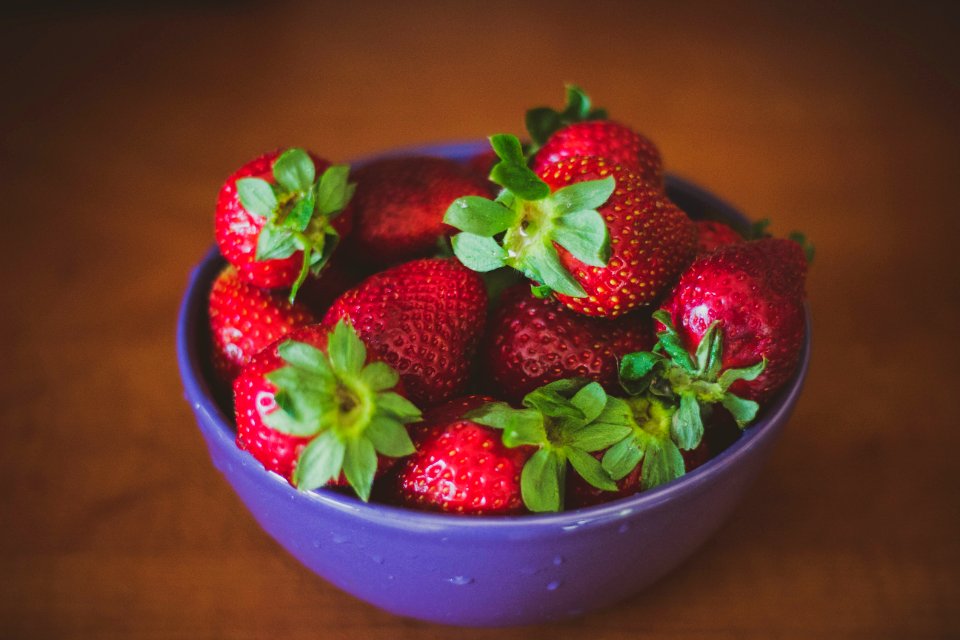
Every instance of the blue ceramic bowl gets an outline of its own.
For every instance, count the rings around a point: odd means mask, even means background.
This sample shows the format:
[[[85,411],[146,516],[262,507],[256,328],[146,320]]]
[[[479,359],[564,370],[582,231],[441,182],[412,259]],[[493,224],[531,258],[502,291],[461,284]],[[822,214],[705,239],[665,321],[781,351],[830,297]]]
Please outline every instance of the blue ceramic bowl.
[[[215,400],[208,364],[206,301],[208,289],[223,263],[214,248],[192,272],[179,315],[177,338],[178,359],[185,391],[213,461],[264,530],[312,571],[341,589],[387,611],[427,621],[468,626],[505,626],[561,620],[622,601],[668,573],[704,543],[731,513],[759,471],[798,399],[810,357],[809,331],[799,371],[777,399],[731,447],[681,479],[637,495],[600,506],[555,514],[482,518],[426,513],[380,504],[366,504],[353,497],[327,490],[300,492],[235,446],[232,422]],[[744,216],[710,194],[676,177],[667,177],[669,195],[694,217],[709,216],[744,225]],[[427,153],[462,160],[485,147],[480,142],[415,148],[391,153]]]

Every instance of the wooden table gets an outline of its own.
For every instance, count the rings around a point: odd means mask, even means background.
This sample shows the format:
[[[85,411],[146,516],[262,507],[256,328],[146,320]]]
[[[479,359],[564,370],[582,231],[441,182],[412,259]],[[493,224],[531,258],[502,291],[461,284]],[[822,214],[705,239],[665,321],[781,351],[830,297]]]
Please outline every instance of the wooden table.
[[[960,383],[960,271],[958,267],[960,142],[957,10],[931,3],[896,9],[868,3],[663,3],[438,3],[391,3],[153,3],[138,10],[104,3],[20,8],[2,19],[3,278],[0,479],[4,484],[0,557],[0,638],[449,638],[939,638],[960,636],[960,502],[957,477],[960,432],[954,410]],[[610,112],[656,139],[670,168],[727,198],[755,218],[770,217],[778,234],[803,228],[819,249],[808,285],[815,325],[815,355],[805,394],[768,467],[728,524],[684,566],[641,596],[561,627],[460,631],[392,617],[338,591],[301,567],[259,529],[209,462],[182,394],[174,358],[175,313],[188,271],[212,243],[212,205],[221,180],[240,163],[267,149],[297,143],[338,161],[400,145],[520,131],[526,106],[560,103],[565,80],[583,84]]]

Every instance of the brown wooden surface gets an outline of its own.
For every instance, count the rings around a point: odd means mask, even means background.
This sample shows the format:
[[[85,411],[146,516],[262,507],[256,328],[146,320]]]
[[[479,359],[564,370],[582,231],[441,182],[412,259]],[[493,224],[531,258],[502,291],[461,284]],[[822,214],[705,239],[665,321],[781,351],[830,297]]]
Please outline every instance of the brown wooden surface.
[[[212,206],[220,181],[241,162],[269,148],[300,143],[338,161],[403,144],[519,132],[525,106],[560,103],[563,81],[577,81],[620,118],[657,140],[670,170],[696,180],[757,218],[770,216],[778,233],[803,228],[819,247],[809,284],[815,331],[814,359],[805,393],[771,461],[730,522],[684,566],[642,596],[563,626],[455,632],[461,638],[939,638],[960,636],[960,499],[957,492],[960,272],[958,267],[960,143],[957,11],[945,5],[742,3],[598,3],[571,3],[257,3],[152,3],[145,8],[24,8],[2,18],[2,263],[3,267],[0,480],[4,483],[0,556],[0,637],[448,638],[454,630],[389,616],[333,588],[301,567],[261,532],[211,465],[182,395],[174,358],[174,316],[188,270],[212,243]]]

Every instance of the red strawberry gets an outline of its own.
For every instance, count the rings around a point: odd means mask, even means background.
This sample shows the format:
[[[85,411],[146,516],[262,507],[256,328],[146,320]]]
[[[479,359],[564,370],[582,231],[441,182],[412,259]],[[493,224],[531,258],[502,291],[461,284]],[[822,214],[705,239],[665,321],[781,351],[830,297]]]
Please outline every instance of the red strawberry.
[[[612,165],[622,165],[657,187],[663,189],[663,173],[661,156],[653,142],[623,125],[609,120],[605,110],[593,108],[589,97],[577,86],[567,85],[567,102],[563,111],[559,112],[547,107],[542,107],[529,110],[526,115],[527,128],[533,142],[527,153],[532,156],[532,166],[535,172],[541,175],[546,166],[567,158],[582,156],[602,156]]]
[[[440,406],[426,413],[422,422],[412,428],[412,436],[418,450],[399,464],[393,477],[395,500],[406,507],[472,515],[515,514],[525,512],[521,492],[521,470],[534,451],[533,447],[508,448],[502,443],[500,431],[475,423],[463,417],[467,412],[493,400],[480,396],[468,396]]]
[[[238,447],[248,451],[269,470],[280,474],[300,489],[309,490],[329,484],[350,485],[362,499],[368,500],[374,479],[393,463],[393,458],[409,455],[414,448],[404,425],[421,420],[420,410],[404,397],[397,373],[375,356],[367,357],[367,350],[352,328],[340,322],[331,332],[317,324],[303,327],[263,350],[245,367],[234,382],[234,400]]]
[[[583,507],[601,503],[628,496],[643,490],[655,487],[680,477],[709,459],[710,455],[705,441],[692,451],[681,451],[671,438],[671,428],[676,408],[651,395],[643,395],[622,400],[617,398],[612,399],[629,417],[631,434],[603,451],[594,452],[594,456],[602,461],[602,466],[616,482],[617,491],[602,491],[578,478],[571,478],[568,484],[568,500],[571,507]]]
[[[476,176],[467,168],[448,159],[415,156],[382,159],[358,168],[354,174],[358,186],[349,210],[356,219],[354,232],[350,241],[350,251],[367,265],[386,266],[435,253],[438,240],[452,230],[442,222],[444,213],[452,201],[461,196],[472,195],[490,196],[490,184],[484,177]]]
[[[456,396],[464,391],[478,342],[484,328],[487,299],[482,280],[454,259],[421,259],[399,265],[373,275],[337,299],[323,319],[323,324],[329,328],[344,318],[351,324],[373,353],[398,371],[412,400],[422,406],[430,406]]]
[[[745,242],[745,238],[730,226],[722,222],[711,220],[697,220],[695,223],[697,227],[698,237],[697,254],[702,255],[713,251],[720,247]]]
[[[451,205],[444,220],[463,231],[451,240],[458,259],[476,271],[489,271],[505,265],[517,269],[539,284],[538,293],[554,292],[560,301],[578,313],[594,316],[615,317],[658,301],[694,257],[697,230],[692,221],[663,194],[623,167],[612,166],[603,158],[573,158],[549,166],[539,177],[526,167],[518,139],[503,134],[490,139],[501,160],[490,176],[506,189],[494,202],[478,198],[460,198]]]
[[[213,283],[209,298],[209,317],[213,346],[213,361],[218,374],[227,382],[231,382],[256,353],[298,327],[318,321],[309,309],[299,302],[290,303],[284,295],[259,288],[239,278],[234,267],[227,265]]]
[[[800,244],[788,239],[766,238],[725,247],[712,254],[699,258],[685,273],[662,307],[669,315],[682,343],[693,353],[712,323],[718,321],[723,341],[721,369],[735,369],[753,366],[766,359],[764,370],[754,380],[738,380],[731,385],[730,392],[759,402],[769,397],[791,377],[798,363],[805,333],[804,290],[807,261]]]
[[[660,154],[653,142],[626,126],[610,120],[598,120],[571,124],[553,134],[534,156],[532,168],[539,175],[544,176],[549,167],[565,159],[588,156],[604,157],[610,165],[620,165],[634,173],[657,189],[663,189],[663,168]]]
[[[674,422],[674,436],[681,449],[695,449],[703,435],[702,407],[721,403],[742,429],[754,419],[761,405],[792,376],[799,362],[805,334],[804,284],[807,262],[802,246],[793,240],[766,238],[722,247],[697,259],[687,270],[660,309],[652,315],[662,327],[658,334],[658,351],[629,354],[621,361],[621,381],[628,390],[636,394],[655,387],[661,394],[672,391],[678,405]]]
[[[517,285],[505,291],[500,305],[492,317],[486,335],[485,347],[481,353],[481,363],[497,396],[517,403],[524,395],[547,383],[564,378],[583,377],[598,381],[610,392],[618,391],[618,358],[628,353],[650,349],[655,341],[649,319],[632,314],[611,320],[592,318],[572,312],[554,300],[534,297],[526,285]]]
[[[330,163],[296,148],[266,154],[244,165],[225,182],[218,196],[215,219],[215,235],[222,254],[237,270],[241,278],[257,286],[268,288],[291,288],[291,301],[308,272],[319,273],[332,253],[340,235],[349,232],[350,218],[342,215],[330,222],[347,205],[353,186],[347,184],[348,167]]]

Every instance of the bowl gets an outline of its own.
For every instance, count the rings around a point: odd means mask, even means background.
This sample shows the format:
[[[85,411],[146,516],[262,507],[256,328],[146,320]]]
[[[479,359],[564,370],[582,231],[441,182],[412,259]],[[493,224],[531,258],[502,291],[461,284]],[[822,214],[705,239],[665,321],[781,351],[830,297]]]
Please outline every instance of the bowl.
[[[553,514],[491,517],[470,517],[430,513],[363,501],[331,490],[300,492],[235,445],[232,421],[218,402],[208,361],[207,292],[224,263],[214,247],[193,270],[181,305],[177,330],[177,355],[186,396],[213,462],[265,532],[313,572],[339,588],[388,612],[427,621],[464,626],[511,626],[561,620],[615,604],[643,590],[683,562],[713,534],[731,514],[764,463],[798,399],[810,358],[809,326],[801,363],[793,378],[735,443],[705,464],[680,479],[630,497],[599,506]],[[668,175],[667,190],[676,203],[694,217],[719,218],[743,227],[748,221],[732,207],[688,181]],[[464,160],[486,147],[475,141],[395,150],[388,155],[419,153]]]

